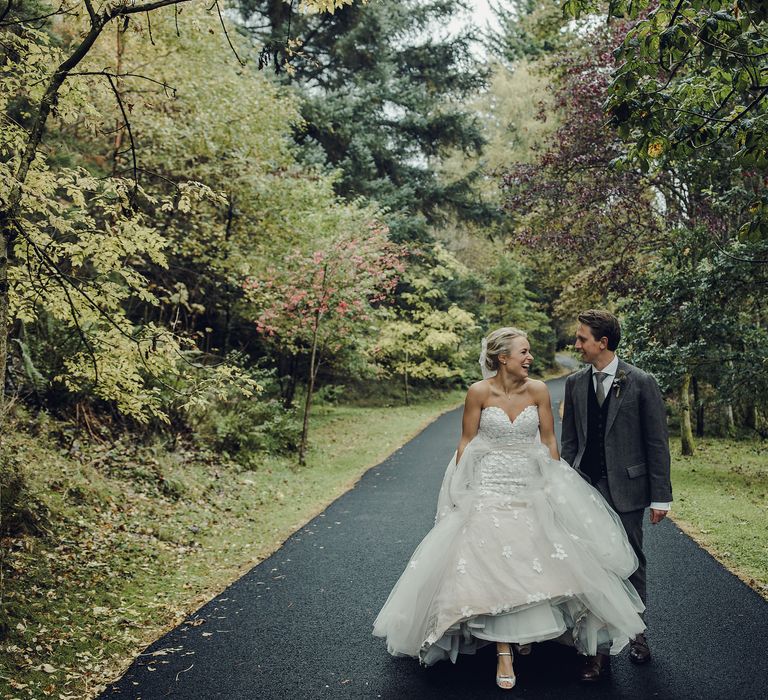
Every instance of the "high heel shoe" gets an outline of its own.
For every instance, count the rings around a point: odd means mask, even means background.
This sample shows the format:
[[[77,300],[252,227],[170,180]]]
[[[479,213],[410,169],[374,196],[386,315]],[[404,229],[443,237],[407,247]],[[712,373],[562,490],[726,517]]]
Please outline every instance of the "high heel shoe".
[[[516,677],[513,670],[512,675],[496,675],[496,683],[499,688],[506,690],[510,690],[514,688],[516,681]],[[513,661],[513,656],[512,652],[497,652],[497,657],[504,656],[510,656]]]
[[[530,655],[532,648],[531,643],[519,644],[514,643],[512,646],[513,648],[519,655],[524,656]]]

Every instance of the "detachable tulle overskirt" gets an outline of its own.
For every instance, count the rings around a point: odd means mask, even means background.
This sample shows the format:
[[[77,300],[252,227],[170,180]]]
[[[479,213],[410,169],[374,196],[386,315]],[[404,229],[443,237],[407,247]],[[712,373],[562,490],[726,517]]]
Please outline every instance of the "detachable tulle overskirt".
[[[478,647],[493,641],[524,643],[560,638],[587,655],[604,649],[616,654],[645,627],[640,614],[645,607],[627,579],[638,564],[619,519],[600,494],[564,462],[554,461],[541,444],[503,445],[475,439],[466,450],[459,465],[449,465],[440,495],[436,524],[418,546],[375,621],[374,634],[385,638],[391,654],[418,657],[427,665],[446,658],[455,661],[459,653],[473,653]],[[513,462],[510,473],[517,477],[496,491],[483,487],[483,469],[493,460],[497,467],[507,459]]]

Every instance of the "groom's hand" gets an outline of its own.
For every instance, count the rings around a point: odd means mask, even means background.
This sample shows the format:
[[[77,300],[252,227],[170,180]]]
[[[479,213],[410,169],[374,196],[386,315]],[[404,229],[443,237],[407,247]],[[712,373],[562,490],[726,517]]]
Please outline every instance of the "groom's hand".
[[[667,510],[662,510],[651,508],[650,511],[650,520],[651,524],[657,524],[665,518],[667,514]]]

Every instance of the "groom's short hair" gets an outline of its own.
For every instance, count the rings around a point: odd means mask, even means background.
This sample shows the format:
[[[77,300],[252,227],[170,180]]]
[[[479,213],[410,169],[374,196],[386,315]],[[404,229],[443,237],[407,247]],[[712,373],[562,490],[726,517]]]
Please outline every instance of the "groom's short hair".
[[[620,343],[621,335],[620,325],[618,319],[610,312],[603,310],[590,309],[583,312],[578,316],[578,321],[583,324],[589,327],[593,336],[597,340],[606,337],[609,350],[615,351]]]

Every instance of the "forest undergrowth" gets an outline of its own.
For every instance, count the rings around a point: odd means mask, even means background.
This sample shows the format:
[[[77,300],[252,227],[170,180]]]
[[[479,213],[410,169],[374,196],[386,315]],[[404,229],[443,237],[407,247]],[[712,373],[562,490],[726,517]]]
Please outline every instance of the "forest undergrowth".
[[[0,695],[3,699],[51,697],[63,700],[90,697],[121,672],[143,648],[276,549],[293,532],[349,488],[366,471],[444,411],[460,403],[458,391],[402,407],[320,406],[314,420],[315,437],[305,467],[298,468],[294,458],[267,456],[249,461],[249,468],[217,452],[180,441],[173,447],[158,440],[142,445],[123,435],[114,442],[62,440],[62,424],[43,417],[20,416],[0,440],[0,464],[16,481],[5,480],[4,499],[24,498],[13,511],[25,513],[25,523],[5,523],[23,534],[3,538],[2,591],[7,637],[1,644]]]

